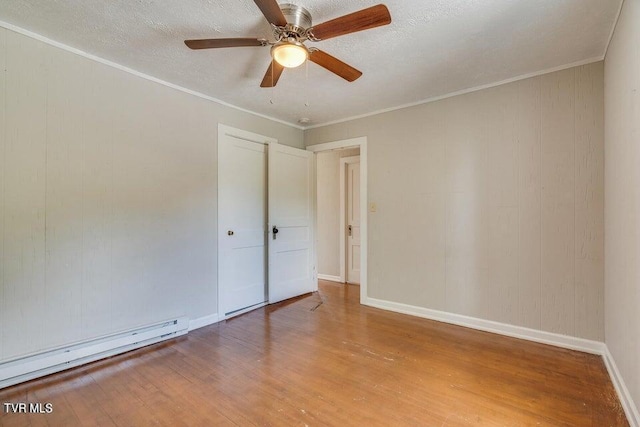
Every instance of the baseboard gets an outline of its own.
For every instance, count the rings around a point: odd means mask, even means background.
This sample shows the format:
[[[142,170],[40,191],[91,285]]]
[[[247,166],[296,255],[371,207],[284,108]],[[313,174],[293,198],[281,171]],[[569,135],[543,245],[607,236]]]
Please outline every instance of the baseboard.
[[[189,331],[191,331],[203,327],[219,322],[219,317],[217,313],[189,320]]]
[[[594,354],[601,355],[618,396],[628,421],[632,427],[640,427],[640,415],[609,350],[605,343],[517,326],[446,312],[394,302],[367,297],[361,302],[365,305],[386,310],[415,316],[456,325],[531,341]]]
[[[633,427],[640,427],[640,414],[629,392],[613,358],[607,346],[605,346],[603,357],[605,365],[615,388],[629,424]]]
[[[366,305],[391,311],[420,317],[484,331],[560,347],[594,354],[603,355],[605,350],[605,344],[601,342],[548,332],[487,320],[405,304],[372,298],[367,298],[362,303]]]
[[[344,283],[342,279],[338,276],[328,275],[323,274],[319,274],[317,275],[318,279],[323,280],[341,283]]]

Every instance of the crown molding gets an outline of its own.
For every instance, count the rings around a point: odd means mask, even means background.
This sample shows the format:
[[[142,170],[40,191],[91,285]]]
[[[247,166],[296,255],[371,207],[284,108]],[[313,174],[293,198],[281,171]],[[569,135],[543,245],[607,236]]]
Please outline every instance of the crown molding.
[[[534,72],[521,75],[496,82],[469,88],[458,91],[432,97],[423,100],[384,109],[377,110],[359,115],[352,116],[342,119],[312,125],[304,128],[304,130],[308,130],[317,128],[346,122],[394,111],[413,107],[434,102],[445,99],[499,86],[510,83],[542,75],[592,63],[604,60],[604,55],[563,65]]]
[[[273,117],[249,110],[196,91],[177,85],[106,59],[56,41],[34,32],[0,20],[0,27],[42,42],[46,44],[66,51],[119,70],[153,82],[215,103],[230,108],[291,127],[304,131],[304,127]]]

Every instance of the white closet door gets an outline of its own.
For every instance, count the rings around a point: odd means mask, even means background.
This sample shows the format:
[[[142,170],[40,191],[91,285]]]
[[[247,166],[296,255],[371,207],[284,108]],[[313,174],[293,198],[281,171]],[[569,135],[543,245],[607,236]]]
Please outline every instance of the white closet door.
[[[225,316],[265,302],[266,298],[266,246],[267,150],[265,144],[258,142],[262,138],[240,131],[221,127],[218,144],[218,190],[219,282],[220,312]],[[252,142],[248,137],[257,140]]]
[[[268,200],[269,232],[268,236],[269,270],[269,302],[273,303],[314,291],[316,287],[313,262],[313,244],[312,232],[314,185],[312,152],[272,143],[269,147],[268,158]]]

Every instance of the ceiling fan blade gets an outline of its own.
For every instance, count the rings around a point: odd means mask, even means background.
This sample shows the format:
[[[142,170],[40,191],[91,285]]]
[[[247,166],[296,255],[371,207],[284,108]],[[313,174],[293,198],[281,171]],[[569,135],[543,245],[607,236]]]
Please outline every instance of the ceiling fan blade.
[[[287,22],[276,0],[254,0],[254,1],[261,11],[269,23],[273,24],[277,26],[285,26]]]
[[[277,83],[284,69],[285,68],[273,59],[268,68],[260,85],[261,87],[265,88],[272,87],[276,86]]]
[[[192,49],[224,48],[231,47],[246,47],[261,46],[265,45],[265,41],[263,39],[251,38],[219,38],[215,39],[186,40],[185,39],[185,44]]]
[[[320,40],[324,40],[335,37],[365,30],[388,24],[391,22],[391,17],[386,5],[380,4],[375,6],[358,11],[314,26],[307,30],[307,34],[311,35],[310,39]]]
[[[341,77],[350,82],[352,82],[359,78],[362,74],[362,72],[356,69],[321,50],[312,50],[309,56],[309,60],[319,65]]]

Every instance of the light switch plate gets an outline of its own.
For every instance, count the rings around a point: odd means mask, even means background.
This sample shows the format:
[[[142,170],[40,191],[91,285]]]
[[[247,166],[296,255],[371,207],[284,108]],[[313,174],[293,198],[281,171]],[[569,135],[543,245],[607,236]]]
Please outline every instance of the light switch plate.
[[[372,201],[369,205],[369,211],[372,212],[376,212],[377,210],[377,204],[373,202]]]

